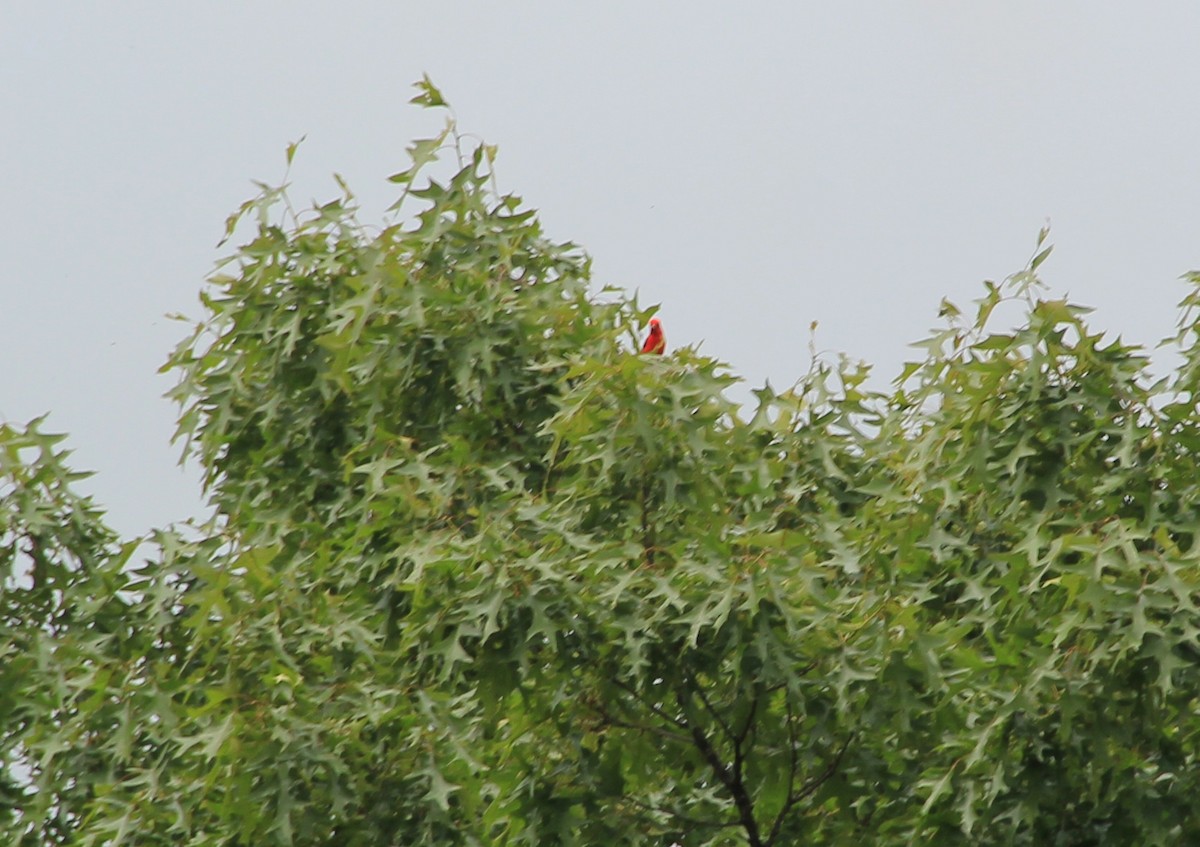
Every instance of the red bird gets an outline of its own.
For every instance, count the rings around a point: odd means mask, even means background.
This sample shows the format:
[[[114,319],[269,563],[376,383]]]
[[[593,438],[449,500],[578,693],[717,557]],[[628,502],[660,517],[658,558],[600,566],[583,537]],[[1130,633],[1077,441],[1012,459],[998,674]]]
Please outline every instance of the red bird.
[[[649,324],[649,333],[641,349],[642,353],[662,354],[665,350],[665,335],[662,328],[661,321],[656,317],[651,317]]]

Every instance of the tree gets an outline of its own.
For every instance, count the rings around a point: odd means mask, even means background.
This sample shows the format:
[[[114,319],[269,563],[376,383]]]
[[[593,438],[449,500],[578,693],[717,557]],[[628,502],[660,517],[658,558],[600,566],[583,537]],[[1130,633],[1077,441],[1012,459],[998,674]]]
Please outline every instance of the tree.
[[[124,543],[73,490],[63,451],[40,424],[0,428],[0,548],[6,579],[0,601],[0,815],[11,844],[317,845],[456,844],[780,845],[801,843],[1180,844],[1200,837],[1197,812],[1197,490],[1200,278],[1193,278],[1176,341],[1182,362],[1169,379],[1152,380],[1142,351],[1089,330],[1082,307],[1048,297],[1036,273],[1049,252],[1043,233],[1030,266],[999,285],[990,282],[972,317],[944,302],[947,321],[888,390],[870,389],[865,366],[818,359],[792,390],[759,389],[751,412],[726,396],[736,382],[724,365],[684,347],[660,358],[632,355],[649,312],[618,290],[591,291],[587,256],[545,237],[533,212],[493,187],[494,147],[467,144],[450,118],[443,133],[412,145],[393,219],[376,228],[358,222],[353,195],[295,214],[283,188],[266,188],[228,221],[230,237],[252,229],[202,294],[206,314],[165,366],[179,377],[180,435],[203,468],[215,518]],[[998,327],[993,311],[1006,302],[1025,312],[1015,328]],[[416,102],[443,109],[442,95],[425,79]]]

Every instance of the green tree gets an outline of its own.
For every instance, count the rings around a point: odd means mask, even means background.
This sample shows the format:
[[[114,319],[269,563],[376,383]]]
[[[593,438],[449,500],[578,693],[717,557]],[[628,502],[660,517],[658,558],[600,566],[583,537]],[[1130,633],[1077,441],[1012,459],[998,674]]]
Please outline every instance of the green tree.
[[[253,230],[209,281],[203,319],[170,358],[183,440],[202,466],[216,517],[201,524],[121,543],[90,502],[75,495],[58,438],[33,425],[0,428],[0,764],[0,828],[12,845],[500,845],[1181,844],[1199,839],[1197,543],[1200,278],[1184,301],[1175,374],[1155,382],[1140,350],[1089,330],[1081,307],[1047,297],[1036,272],[1048,254],[1043,233],[1028,269],[986,289],[973,316],[944,302],[947,321],[887,391],[870,390],[864,366],[818,360],[790,391],[759,390],[748,412],[726,395],[737,383],[721,363],[685,348],[657,358],[631,354],[648,312],[617,290],[592,291],[586,255],[546,239],[534,214],[493,186],[494,148],[466,142],[450,119],[439,136],[414,143],[393,217],[378,227],[359,223],[353,195],[296,214],[284,188],[266,188],[228,221],[230,237]],[[1025,315],[1014,328],[995,326],[998,305],[1017,303]],[[442,95],[425,79],[416,102],[443,109]]]

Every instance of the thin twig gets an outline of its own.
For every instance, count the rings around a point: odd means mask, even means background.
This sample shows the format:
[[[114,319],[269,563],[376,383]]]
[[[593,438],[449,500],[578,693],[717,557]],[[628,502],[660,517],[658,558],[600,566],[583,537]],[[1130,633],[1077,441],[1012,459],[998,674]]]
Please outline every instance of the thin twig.
[[[756,691],[753,695],[749,711],[747,715],[745,724],[735,740],[738,745],[742,744],[748,736],[756,715],[759,701],[759,696]]]
[[[789,765],[788,784],[784,803],[776,817],[766,843],[769,845],[774,843],[778,836],[786,818],[795,804],[793,793],[799,758],[797,747],[797,742],[794,711],[790,697],[785,696],[784,700],[787,716],[787,732],[788,730],[790,760]]]
[[[741,826],[741,821],[737,819],[729,821],[707,821],[691,817],[675,810],[653,806],[629,795],[625,800],[633,805],[652,813],[664,813],[681,822],[690,826],[717,829],[729,828]]]
[[[696,677],[692,676],[690,680],[702,703],[715,720],[727,737],[736,744],[736,737],[729,726],[707,698],[702,685]]]
[[[682,745],[687,745],[691,743],[691,737],[658,726],[641,724],[619,718],[613,715],[601,706],[593,704],[589,704],[599,717],[609,726],[649,733]]]
[[[852,732],[841,748],[823,771],[805,784],[794,799],[798,801],[811,794],[816,790],[834,774],[849,746],[857,735]]]
[[[615,685],[624,690],[632,696],[640,703],[644,705],[660,717],[683,729],[690,729],[687,721],[670,715],[654,704],[642,700],[635,688],[614,677],[610,679]]]

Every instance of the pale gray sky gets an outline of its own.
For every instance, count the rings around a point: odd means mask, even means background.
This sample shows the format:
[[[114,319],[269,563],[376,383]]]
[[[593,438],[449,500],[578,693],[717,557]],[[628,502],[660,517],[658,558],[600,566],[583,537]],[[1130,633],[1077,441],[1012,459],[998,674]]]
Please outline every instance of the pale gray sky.
[[[70,433],[77,465],[100,473],[89,485],[121,531],[133,534],[198,512],[194,478],[174,469],[173,406],[160,398],[171,382],[154,373],[184,328],[161,317],[170,311],[198,314],[197,291],[213,263],[225,216],[252,192],[250,179],[278,180],[286,144],[307,133],[293,173],[298,198],[332,198],[331,172],[341,172],[374,213],[393,199],[385,177],[404,165],[404,143],[434,128],[437,118],[407,105],[413,81],[427,71],[454,104],[462,128],[500,145],[500,183],[538,208],[551,236],[578,241],[594,255],[596,280],[639,290],[644,302],[660,302],[671,343],[698,341],[754,383],[790,384],[807,366],[808,324],[819,320],[819,344],[870,361],[889,378],[932,324],[941,296],[968,302],[984,278],[999,278],[1023,266],[1047,217],[1057,249],[1044,274],[1055,288],[1096,307],[1095,324],[1148,344],[1172,330],[1182,273],[1200,266],[1200,5],[1193,2],[965,2],[759,3],[673,2],[204,2],[6,3],[0,20],[0,415],[17,422],[50,410],[50,428]]]

